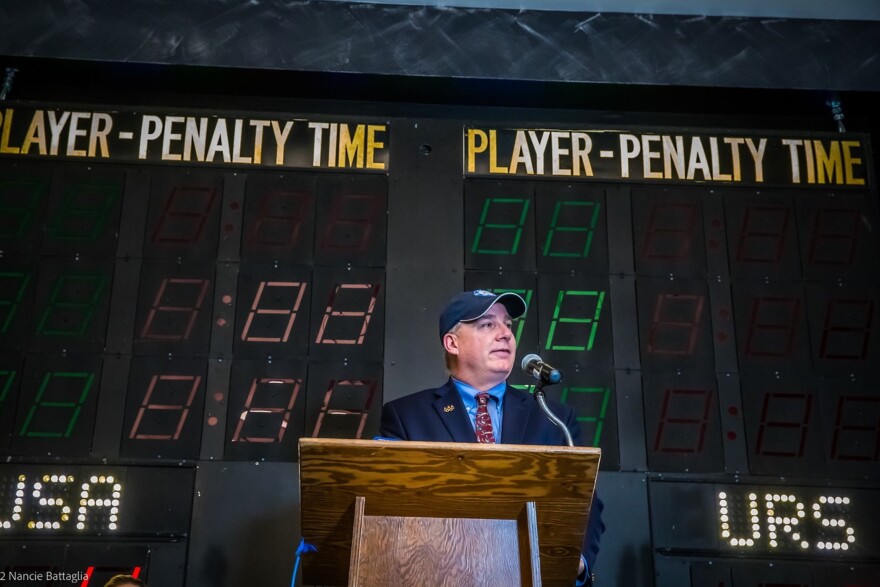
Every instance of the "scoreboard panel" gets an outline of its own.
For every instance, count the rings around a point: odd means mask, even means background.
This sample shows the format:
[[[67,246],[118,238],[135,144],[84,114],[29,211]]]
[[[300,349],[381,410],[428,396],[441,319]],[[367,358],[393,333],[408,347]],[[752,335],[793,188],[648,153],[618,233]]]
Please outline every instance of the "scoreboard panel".
[[[183,585],[192,521],[195,476],[199,459],[296,462],[298,438],[306,436],[372,437],[378,429],[378,413],[382,406],[387,182],[385,175],[258,172],[244,178],[228,171],[1,160],[0,203],[4,223],[0,236],[0,451],[12,464],[3,465],[3,504],[0,518],[0,585],[56,583],[75,573],[78,585],[103,584],[112,574],[126,572],[156,584]]]
[[[603,448],[602,472],[639,475],[650,517],[638,529],[609,528],[606,541],[631,531],[650,545],[659,585],[832,585],[844,563],[850,580],[880,585],[880,539],[868,521],[876,517],[880,458],[878,201],[872,178],[860,163],[869,160],[867,139],[860,135],[800,139],[779,133],[728,141],[722,154],[700,148],[720,142],[704,135],[637,137],[637,132],[529,130],[484,132],[453,120],[431,121],[459,139],[436,148],[463,149],[462,166],[442,172],[459,190],[432,189],[417,167],[391,172],[390,123],[309,122],[297,117],[289,129],[295,161],[284,165],[284,123],[251,126],[279,130],[271,157],[216,161],[159,157],[154,150],[125,150],[107,162],[8,154],[0,159],[0,456],[0,572],[84,572],[83,586],[122,570],[174,586],[220,576],[209,566],[224,531],[230,557],[243,540],[224,524],[223,511],[242,506],[229,520],[247,525],[246,512],[257,510],[274,537],[287,537],[297,525],[290,486],[274,502],[274,483],[294,483],[299,437],[370,438],[378,431],[382,403],[397,396],[401,370],[385,353],[392,336],[414,345],[423,327],[434,333],[434,313],[415,294],[440,283],[521,294],[530,310],[513,324],[520,354],[536,353],[563,372],[563,382],[547,392],[576,408],[584,442]],[[461,218],[461,227],[430,243],[411,238],[389,264],[390,243],[401,243],[397,202],[435,198]],[[823,175],[785,176],[789,144],[825,152]],[[399,308],[386,305],[389,274],[409,286],[427,265],[437,274]],[[265,576],[285,574],[293,548],[277,542],[272,552],[285,560]],[[461,252],[452,268],[434,267],[431,251]],[[735,174],[737,148],[749,146],[749,169]],[[659,145],[695,149],[690,155],[648,152]],[[535,382],[516,371],[511,384],[532,391]],[[427,188],[402,195],[401,177]],[[612,490],[602,496],[610,509],[624,507]],[[388,317],[428,316],[418,327]],[[136,114],[121,111],[114,120],[129,126]],[[509,166],[498,160],[501,147],[513,149]],[[263,479],[258,505],[250,478]],[[588,175],[590,132],[597,149]],[[259,573],[236,561],[237,574]],[[220,158],[224,147],[218,138],[211,151]],[[373,132],[372,154],[360,151]],[[766,175],[757,173],[764,148]],[[150,114],[151,129],[164,118]]]

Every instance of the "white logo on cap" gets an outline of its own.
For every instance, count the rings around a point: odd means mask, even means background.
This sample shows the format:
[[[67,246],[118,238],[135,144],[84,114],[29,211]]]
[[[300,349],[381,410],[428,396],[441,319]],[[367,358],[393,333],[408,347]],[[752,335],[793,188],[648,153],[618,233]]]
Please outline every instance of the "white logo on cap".
[[[495,294],[486,290],[476,290],[472,293],[477,296],[490,296],[494,298]]]

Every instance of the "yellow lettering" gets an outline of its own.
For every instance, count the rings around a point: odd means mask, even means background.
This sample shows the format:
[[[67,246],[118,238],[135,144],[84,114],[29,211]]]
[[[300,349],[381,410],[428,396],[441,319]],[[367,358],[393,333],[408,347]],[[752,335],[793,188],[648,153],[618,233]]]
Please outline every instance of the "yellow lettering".
[[[711,180],[709,165],[706,156],[700,137],[692,137],[690,155],[689,159],[686,179],[691,180],[695,179],[696,171],[699,170],[703,175],[704,180]]]
[[[653,151],[651,143],[662,141],[660,135],[642,135],[641,139],[642,147],[643,177],[646,179],[662,179],[662,172],[651,170],[651,159],[661,159],[661,153],[658,151]]]
[[[826,172],[828,181],[839,184],[843,184],[843,173],[839,141],[830,141],[830,154],[825,150],[824,146],[820,140],[813,140],[815,150],[817,174],[817,180],[819,184],[826,184]]]
[[[36,143],[38,147],[38,153],[41,155],[47,155],[47,149],[44,110],[37,110],[32,118],[23,143],[21,153],[26,154],[30,151],[31,145]]]
[[[515,135],[513,151],[511,158],[510,173],[516,175],[519,163],[523,163],[526,169],[526,173],[530,175],[534,174],[534,169],[529,152],[528,145],[525,132],[521,130],[517,130]]]
[[[190,162],[192,158],[193,149],[195,149],[196,161],[204,161],[207,144],[207,135],[208,119],[203,117],[197,120],[192,117],[187,117],[184,134],[184,144],[183,159]]]
[[[331,123],[329,127],[328,162],[328,167],[336,167],[337,163],[337,153],[336,149],[338,136],[338,123]]]
[[[475,164],[476,154],[484,152],[488,145],[488,139],[486,134],[484,131],[477,129],[468,129],[467,138],[468,145],[467,150],[467,170],[472,173],[475,172],[476,165]]]
[[[712,175],[714,180],[723,181],[731,181],[731,174],[722,174],[720,171],[720,155],[718,147],[718,141],[716,137],[710,137],[710,149],[712,164]]]
[[[490,149],[489,156],[489,173],[500,173],[504,174],[508,173],[508,168],[499,166],[497,164],[497,130],[489,130],[489,145]]]
[[[98,145],[100,143],[101,151],[100,157],[106,158],[110,156],[109,152],[107,136],[112,128],[113,124],[111,116],[106,113],[95,113],[92,117],[92,122],[90,132],[88,155],[90,157],[96,157]]]
[[[755,181],[759,183],[763,181],[763,157],[765,152],[767,140],[764,138],[760,139],[757,148],[751,138],[746,139],[746,144],[753,158],[755,170]]]
[[[182,159],[181,154],[177,153],[171,153],[171,141],[180,141],[183,136],[179,133],[172,132],[175,124],[180,124],[184,123],[184,117],[180,116],[166,116],[165,120],[161,156],[161,160],[171,160],[178,161]]]
[[[669,179],[673,179],[673,173],[672,169],[674,164],[676,177],[681,179],[685,177],[685,158],[684,137],[679,135],[674,137],[675,143],[672,142],[673,137],[663,135],[664,166],[664,178]]]
[[[213,162],[217,153],[221,153],[224,162],[228,163],[231,158],[228,131],[225,118],[218,118],[207,153],[206,161]]]
[[[365,149],[364,136],[365,132],[364,125],[357,125],[354,136],[350,136],[349,126],[346,124],[340,124],[340,130],[338,151],[339,155],[339,167],[351,166],[350,163],[355,163],[355,167],[363,169]]]
[[[543,175],[544,171],[544,155],[549,139],[549,135],[547,132],[543,132],[539,135],[534,131],[528,131],[528,135],[534,148],[536,167],[536,173],[539,175]]]
[[[278,122],[273,120],[272,125],[273,132],[276,142],[276,165],[284,165],[286,142],[288,140],[290,132],[294,125],[294,121],[286,121],[282,130]]]
[[[781,143],[789,148],[792,183],[801,183],[800,168],[800,164],[797,147],[803,144],[803,141],[796,139],[782,139]]]
[[[732,169],[733,173],[733,180],[737,182],[741,181],[742,177],[741,172],[740,146],[746,142],[741,138],[724,138],[724,143],[730,145],[731,145]]]
[[[324,130],[329,127],[329,123],[323,123],[309,122],[309,128],[314,130],[313,153],[313,161],[312,163],[314,167],[320,167],[322,150],[323,134]],[[277,128],[277,122],[273,121],[273,129]]]
[[[70,112],[65,111],[61,114],[60,119],[56,119],[56,114],[53,110],[48,112],[50,131],[51,136],[49,154],[53,156],[58,154],[62,130],[70,116]]]
[[[262,153],[264,129],[270,125],[270,121],[266,120],[251,120],[249,124],[255,128],[254,145],[254,151],[253,162],[256,164],[261,164],[262,160]]]
[[[551,146],[552,154],[552,175],[558,175],[571,176],[571,170],[560,166],[559,161],[560,157],[569,154],[569,149],[566,149],[560,146],[559,141],[564,138],[570,139],[570,133],[554,131],[550,133],[552,142]]]
[[[242,135],[244,121],[241,119],[236,119],[235,122],[233,140],[233,154],[232,159],[233,163],[246,164],[252,163],[252,158],[250,157],[241,155]]]
[[[852,157],[851,149],[860,147],[860,141],[842,141],[845,175],[845,180],[848,185],[865,185],[865,179],[856,177],[853,171],[853,166],[859,165],[863,162],[861,158]]]
[[[815,171],[812,144],[811,140],[804,140],[803,143],[806,162],[807,176],[807,181],[810,185],[815,183]]]
[[[0,153],[19,153],[20,149],[16,147],[9,147],[9,141],[14,110],[12,109],[5,109],[5,117],[0,114],[0,120],[3,124],[2,133],[2,138],[0,138]]]
[[[641,147],[640,142],[637,137],[631,134],[622,134],[619,136],[621,156],[621,178],[630,178],[629,161],[639,156]]]
[[[593,173],[589,156],[593,147],[591,138],[588,133],[576,132],[572,134],[572,145],[573,173],[577,176],[581,175],[580,170],[581,165],[583,165],[584,171],[584,175],[592,177]]]
[[[158,138],[162,132],[162,121],[158,116],[152,115],[145,115],[142,119],[138,157],[140,159],[146,159],[149,142]],[[50,126],[53,126],[52,121],[53,117],[50,111]],[[53,130],[53,144],[55,142]]]
[[[72,156],[78,156],[83,157],[87,154],[85,149],[76,149],[75,144],[78,137],[85,137],[87,133],[87,130],[78,128],[80,121],[90,119],[90,113],[80,112],[74,112],[71,116],[70,124],[68,130],[67,155]]]
[[[375,161],[375,152],[384,148],[384,142],[377,140],[376,133],[382,133],[386,132],[386,125],[367,125],[367,148],[366,167],[369,169],[385,169],[385,163],[381,161]]]

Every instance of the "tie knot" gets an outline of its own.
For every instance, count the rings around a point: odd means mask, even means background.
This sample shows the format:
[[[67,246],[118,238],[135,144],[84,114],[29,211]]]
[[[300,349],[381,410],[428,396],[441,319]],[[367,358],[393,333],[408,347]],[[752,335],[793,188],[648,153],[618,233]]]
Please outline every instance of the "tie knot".
[[[489,400],[490,396],[487,392],[479,392],[476,396],[477,403],[482,406],[487,405]]]

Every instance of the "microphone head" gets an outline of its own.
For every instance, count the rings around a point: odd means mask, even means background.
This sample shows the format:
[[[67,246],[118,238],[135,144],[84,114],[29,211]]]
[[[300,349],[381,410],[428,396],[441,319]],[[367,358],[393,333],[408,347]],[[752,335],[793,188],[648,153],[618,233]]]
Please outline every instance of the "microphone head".
[[[521,368],[527,375],[531,375],[529,372],[529,364],[533,362],[540,362],[542,361],[541,357],[536,354],[529,354],[524,356],[521,362]]]

